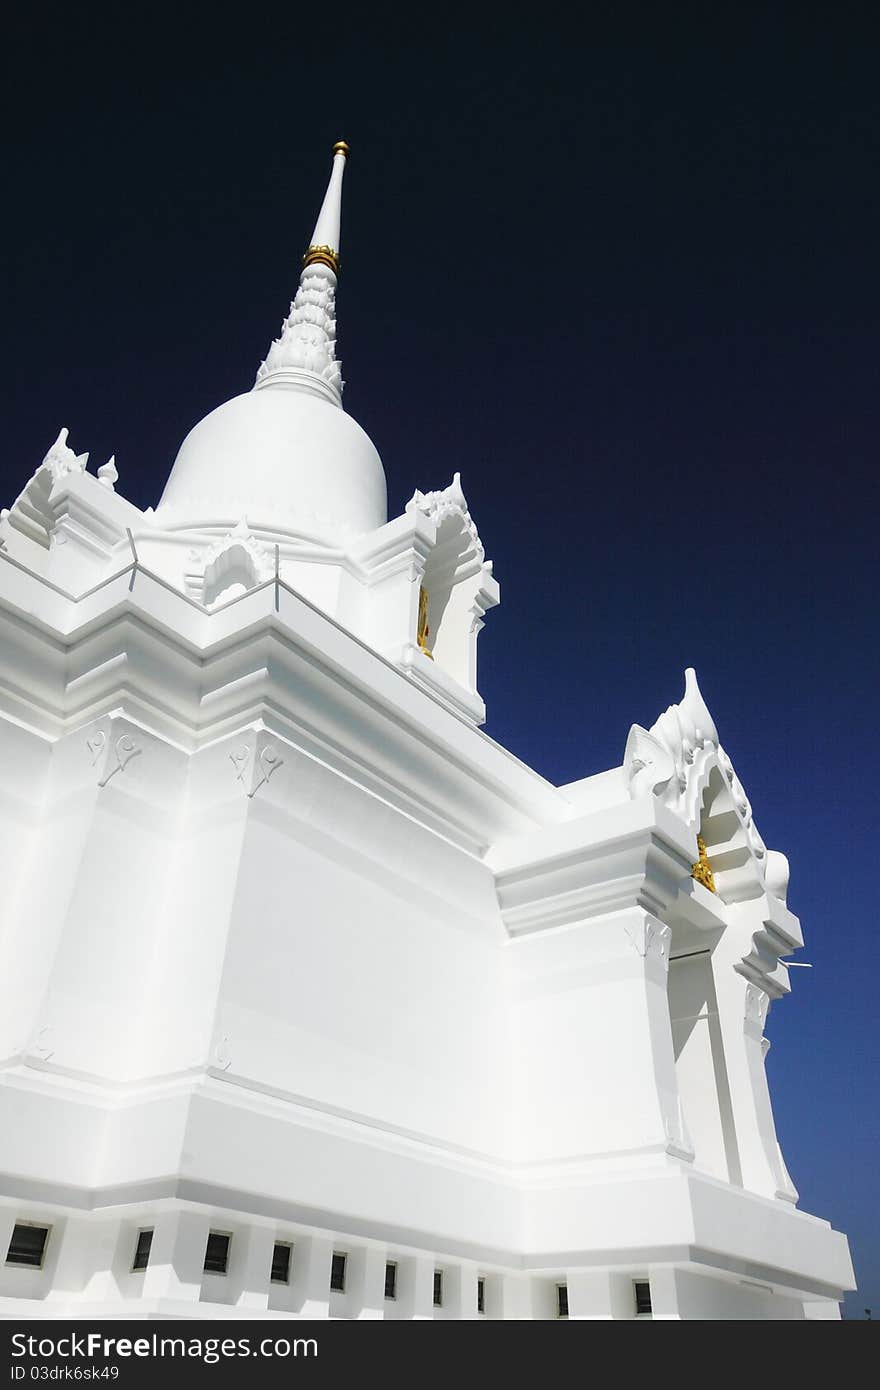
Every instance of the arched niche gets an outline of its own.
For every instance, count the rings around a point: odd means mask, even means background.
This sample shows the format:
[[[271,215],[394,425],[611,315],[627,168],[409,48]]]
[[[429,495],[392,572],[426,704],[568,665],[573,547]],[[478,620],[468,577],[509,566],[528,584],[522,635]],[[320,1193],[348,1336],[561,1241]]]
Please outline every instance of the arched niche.
[[[473,692],[477,693],[476,644],[485,611],[497,602],[497,585],[492,577],[491,565],[484,561],[482,548],[466,515],[458,511],[450,511],[438,520],[435,542],[426,560],[420,586],[427,597],[427,635],[418,633],[420,649],[429,652],[436,665],[460,685]]]
[[[705,845],[706,856],[714,881],[714,889],[724,903],[742,902],[759,896],[765,891],[766,849],[752,819],[751,807],[723,752],[719,750],[706,763],[692,790],[691,821],[695,832]]]
[[[207,564],[204,575],[203,601],[207,607],[226,602],[246,592],[260,582],[253,557],[242,543],[233,543]]]
[[[231,531],[204,549],[196,548],[190,551],[189,566],[183,577],[188,594],[209,608],[229,602],[272,577],[274,566],[268,550],[248,529],[246,522],[242,521]]]

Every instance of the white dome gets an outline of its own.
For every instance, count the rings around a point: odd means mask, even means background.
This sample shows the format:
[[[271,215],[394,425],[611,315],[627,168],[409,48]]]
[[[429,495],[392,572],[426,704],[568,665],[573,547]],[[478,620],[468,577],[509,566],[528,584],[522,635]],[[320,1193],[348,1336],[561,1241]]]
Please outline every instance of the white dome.
[[[208,525],[246,519],[250,525],[324,540],[364,533],[383,525],[387,518],[386,482],[380,456],[364,430],[339,407],[298,389],[274,386],[243,393],[215,409],[191,430],[181,446],[157,510],[156,520],[176,525]]]

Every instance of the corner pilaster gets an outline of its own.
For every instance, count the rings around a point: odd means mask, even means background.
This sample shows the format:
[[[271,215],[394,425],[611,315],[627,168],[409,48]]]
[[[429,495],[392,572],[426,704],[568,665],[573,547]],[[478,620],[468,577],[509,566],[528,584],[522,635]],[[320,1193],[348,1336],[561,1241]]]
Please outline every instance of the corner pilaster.
[[[764,1031],[771,1000],[768,991],[735,969],[743,954],[734,940],[724,937],[712,956],[719,1020],[730,1087],[731,1104],[741,1167],[743,1185],[748,1191],[796,1204],[798,1195],[785,1166],[776,1134],[765,1067],[765,1058],[768,1046]]]

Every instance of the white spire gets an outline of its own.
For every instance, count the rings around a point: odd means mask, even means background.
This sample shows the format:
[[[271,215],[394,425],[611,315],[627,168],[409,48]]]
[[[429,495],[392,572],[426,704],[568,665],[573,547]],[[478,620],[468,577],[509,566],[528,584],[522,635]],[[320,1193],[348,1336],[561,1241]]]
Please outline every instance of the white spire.
[[[342,181],[349,147],[341,141],[335,145],[331,177],[306,256],[298,290],[288,316],[283,323],[280,338],[274,341],[258,371],[254,389],[277,387],[302,390],[340,406],[343,386],[340,363],[336,359],[336,324],[335,295],[339,265]]]
[[[330,179],[323,203],[316,223],[309,249],[304,259],[306,265],[323,260],[319,253],[328,253],[327,258],[333,271],[338,273],[340,241],[342,184],[346,160],[349,153],[349,147],[343,140],[334,145],[334,156]]]

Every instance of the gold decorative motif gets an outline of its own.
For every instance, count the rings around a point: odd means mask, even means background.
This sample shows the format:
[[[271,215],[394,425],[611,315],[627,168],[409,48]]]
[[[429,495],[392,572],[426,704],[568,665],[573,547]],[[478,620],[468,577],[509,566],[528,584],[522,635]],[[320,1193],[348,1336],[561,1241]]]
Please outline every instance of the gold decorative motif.
[[[329,267],[334,273],[339,274],[340,262],[338,254],[334,249],[326,245],[310,246],[303,258],[303,265],[307,266],[316,263],[320,263]]]
[[[691,876],[705,887],[712,893],[717,893],[713,872],[709,863],[706,843],[702,836],[697,835],[697,842],[699,859],[692,867]]]
[[[420,651],[430,659],[434,659],[427,643],[430,630],[428,619],[429,597],[428,593],[424,586],[420,586],[419,599],[417,642]]]
[[[348,158],[350,153],[350,147],[343,139],[334,144],[333,149],[334,156],[340,152],[345,158]]]

